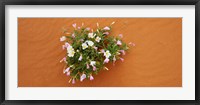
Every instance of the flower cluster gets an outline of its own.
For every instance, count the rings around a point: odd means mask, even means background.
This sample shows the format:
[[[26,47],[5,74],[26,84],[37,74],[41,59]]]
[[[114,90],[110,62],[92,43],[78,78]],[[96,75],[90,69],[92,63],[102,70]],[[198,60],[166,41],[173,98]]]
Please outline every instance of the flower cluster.
[[[67,51],[67,55],[60,61],[63,62],[63,60],[66,64],[66,68],[64,68],[63,73],[72,78],[69,80],[69,84],[71,81],[73,85],[77,80],[83,81],[84,79],[88,79],[92,80],[94,79],[93,75],[98,73],[99,71],[104,70],[108,70],[108,68],[104,65],[107,63],[111,62],[114,64],[118,59],[122,61],[124,61],[124,60],[121,56],[121,55],[125,55],[125,51],[129,49],[129,46],[125,43],[122,40],[123,35],[121,34],[117,37],[111,36],[110,33],[114,22],[109,26],[105,26],[107,27],[100,28],[98,22],[96,31],[94,31],[88,27],[84,27],[84,26],[83,22],[81,27],[77,27],[76,24],[72,24],[73,28],[74,26],[74,31],[71,33],[66,33],[65,31],[65,35],[60,38],[60,41],[64,42],[63,49]],[[128,44],[132,45],[134,44],[130,43]]]

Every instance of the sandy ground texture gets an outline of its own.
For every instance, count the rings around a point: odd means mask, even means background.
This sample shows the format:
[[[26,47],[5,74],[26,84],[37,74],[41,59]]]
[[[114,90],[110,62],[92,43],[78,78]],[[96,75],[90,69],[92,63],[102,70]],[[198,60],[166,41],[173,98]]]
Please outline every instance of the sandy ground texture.
[[[69,87],[73,86],[80,87],[182,87],[182,18],[18,18],[18,87]],[[72,30],[72,24],[76,22],[79,27],[83,21],[84,25],[95,29],[97,21],[101,27],[103,27],[113,22],[114,21],[116,22],[111,33],[113,35],[123,34],[123,40],[128,43],[133,41],[137,46],[131,48],[123,58],[126,60],[122,63],[121,61],[117,61],[115,66],[108,64],[109,71],[101,71],[98,75],[94,75],[94,81],[86,80],[82,82],[77,82],[73,85],[68,83],[69,78],[63,72],[64,63],[58,62],[66,55],[66,51],[62,50],[62,43],[60,42],[60,38],[62,35],[63,29]]]

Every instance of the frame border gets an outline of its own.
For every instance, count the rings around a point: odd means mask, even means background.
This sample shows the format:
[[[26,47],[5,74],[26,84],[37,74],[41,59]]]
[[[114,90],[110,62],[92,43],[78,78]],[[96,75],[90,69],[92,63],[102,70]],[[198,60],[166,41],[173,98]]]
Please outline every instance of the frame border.
[[[129,104],[144,105],[148,104],[153,105],[159,105],[161,104],[166,105],[170,104],[171,105],[191,105],[191,104],[195,105],[200,104],[200,73],[199,68],[200,70],[200,66],[198,63],[200,59],[200,45],[200,36],[199,38],[200,32],[200,0],[131,0],[123,0],[123,2],[120,0],[89,0],[58,0],[27,0],[0,0],[0,24],[1,22],[0,29],[0,34],[1,32],[0,41],[0,72],[0,104],[3,105],[19,105],[42,104],[46,105],[51,104],[51,105],[64,104],[74,105],[91,104],[106,104],[104,105],[112,104],[125,105]],[[80,100],[5,100],[5,47],[5,6],[7,5],[195,5],[195,100],[115,100],[84,100],[86,101]]]

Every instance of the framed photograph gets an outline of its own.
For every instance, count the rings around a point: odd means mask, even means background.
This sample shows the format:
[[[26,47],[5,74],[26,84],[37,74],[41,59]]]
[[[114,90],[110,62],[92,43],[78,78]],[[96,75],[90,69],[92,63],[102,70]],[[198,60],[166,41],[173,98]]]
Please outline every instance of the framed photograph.
[[[57,0],[26,1],[24,0],[5,0],[1,2],[1,29],[0,27],[1,37],[1,82],[0,80],[1,105],[30,104],[36,103],[41,104],[92,104],[96,103],[111,104],[156,104],[160,103],[165,104],[200,104],[199,89],[199,84],[200,76],[198,63],[199,59],[200,12],[200,4],[199,0],[140,0],[128,1],[111,0],[105,1],[99,0],[95,1],[89,0]]]

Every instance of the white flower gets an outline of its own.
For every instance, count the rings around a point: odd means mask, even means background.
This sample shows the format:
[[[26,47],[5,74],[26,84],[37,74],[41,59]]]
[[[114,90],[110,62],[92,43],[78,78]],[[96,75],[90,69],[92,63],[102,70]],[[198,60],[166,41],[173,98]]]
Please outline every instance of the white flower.
[[[75,79],[73,77],[72,81],[72,84],[75,84]]]
[[[120,36],[118,37],[123,38],[123,35],[121,34],[118,35]]]
[[[86,43],[82,43],[82,48],[83,50],[89,47],[88,46]]]
[[[74,66],[72,65],[71,64],[68,68],[63,71],[63,73],[69,72],[70,68]]]
[[[68,55],[69,57],[73,57],[75,53],[75,52],[72,46],[68,46],[67,49]]]
[[[62,46],[63,48],[64,49],[68,47],[69,46],[71,45],[67,42],[64,43],[66,44]]]
[[[82,56],[81,54],[78,60],[81,61],[82,60]]]
[[[72,46],[70,44],[67,48],[67,51],[70,52],[74,50]]]
[[[71,25],[74,26],[72,27],[76,28],[76,23],[75,23]]]
[[[93,66],[96,64],[96,61],[90,61],[90,65]]]
[[[93,33],[88,33],[88,37],[90,38],[93,37]]]
[[[93,48],[96,50],[99,48],[95,46]]]
[[[109,50],[108,49],[105,53],[104,51],[104,56],[107,58],[109,58],[111,55]]]
[[[86,41],[89,46],[93,46],[95,44],[91,41]]]
[[[66,39],[65,35],[64,37],[63,35],[60,39],[60,41],[65,41]]]
[[[67,72],[67,76],[70,76],[70,72]]]
[[[101,38],[97,36],[95,40],[95,41],[100,42]]]
[[[125,60],[122,58],[119,59],[123,62]]]
[[[69,72],[70,68],[71,67],[69,67],[63,71],[64,75],[66,72]]]
[[[110,30],[110,29],[107,25],[105,28],[104,26],[104,30]]]
[[[90,38],[94,38],[96,35],[97,34],[89,33],[88,34],[89,39]]]
[[[94,80],[94,78],[91,74],[90,76],[90,80]]]
[[[82,74],[80,78],[81,83],[86,77],[86,74]]]
[[[90,29],[88,26],[85,30],[89,31]]]
[[[104,63],[108,63],[109,61],[109,59],[107,57],[104,61]]]
[[[94,38],[93,33],[88,33],[88,37],[90,38]]]
[[[67,41],[65,44],[66,49],[69,45],[70,47],[70,45]]]
[[[122,43],[119,39],[117,42],[117,45],[122,45]]]
[[[100,50],[101,53],[105,53],[105,50],[103,49]]]
[[[75,38],[75,34],[73,32],[72,37]]]
[[[70,52],[68,54],[69,57],[73,57],[75,53],[74,51]]]

